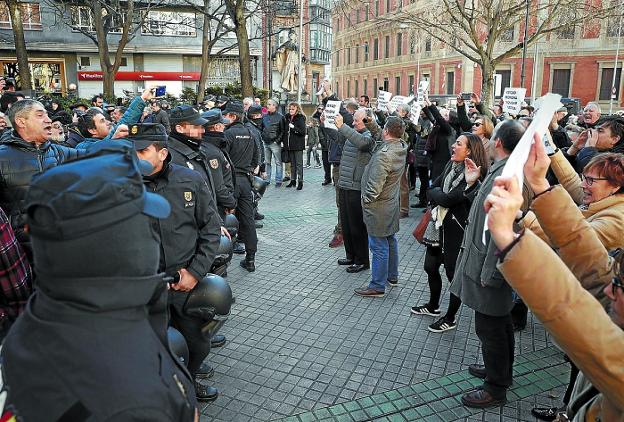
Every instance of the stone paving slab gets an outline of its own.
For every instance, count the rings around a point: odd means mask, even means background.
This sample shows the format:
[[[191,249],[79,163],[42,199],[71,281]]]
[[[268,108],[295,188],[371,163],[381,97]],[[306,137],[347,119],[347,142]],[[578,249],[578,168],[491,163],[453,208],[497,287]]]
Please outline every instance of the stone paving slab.
[[[412,216],[402,221],[399,234],[400,276],[399,287],[389,290],[385,297],[375,299],[353,296],[353,289],[368,284],[370,271],[349,275],[335,261],[344,256],[344,248],[327,248],[337,218],[333,186],[321,187],[322,170],[306,170],[303,191],[269,186],[259,208],[266,215],[263,228],[258,230],[259,248],[256,258],[257,272],[248,274],[237,265],[241,257],[235,256],[229,270],[228,280],[237,298],[230,318],[221,331],[229,339],[225,347],[213,350],[207,359],[216,369],[211,381],[221,392],[216,402],[201,405],[201,421],[268,421],[294,416],[417,385],[463,372],[468,365],[480,360],[479,341],[474,333],[473,312],[464,306],[458,313],[458,329],[442,334],[431,333],[427,329],[433,318],[410,315],[410,307],[428,301],[428,284],[423,268],[424,248],[413,239],[411,232],[422,214],[417,210],[410,210]],[[448,420],[531,420],[530,409],[534,404],[556,405],[563,390],[556,382],[547,390],[542,389],[525,397],[524,393],[500,410],[463,414],[435,412],[427,417],[456,417]],[[525,355],[552,347],[542,326],[530,314],[527,329],[516,335],[517,363]],[[410,420],[411,413],[403,414],[394,402],[389,402],[397,409],[390,420]],[[445,281],[442,308],[447,306],[447,285]],[[386,418],[385,412],[368,418]]]

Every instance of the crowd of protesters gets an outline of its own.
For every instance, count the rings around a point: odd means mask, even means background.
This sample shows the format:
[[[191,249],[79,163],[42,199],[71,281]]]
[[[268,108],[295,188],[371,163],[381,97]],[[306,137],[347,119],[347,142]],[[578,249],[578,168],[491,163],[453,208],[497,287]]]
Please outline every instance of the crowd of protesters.
[[[588,103],[577,117],[563,107],[553,114],[547,134],[535,136],[524,170],[524,184],[500,175],[536,112],[530,105],[514,116],[503,113],[500,103],[488,110],[474,93],[469,102],[459,96],[453,108],[432,103],[425,94],[420,117],[413,120],[410,105],[401,105],[392,113],[373,107],[368,96],[344,99],[338,114],[330,117],[323,112],[329,100],[340,101],[326,80],[316,111],[307,118],[298,102],[287,103],[282,114],[275,100],[214,98],[197,107],[183,105],[172,108],[148,89],[124,106],[108,106],[99,94],[88,104],[76,103],[67,112],[56,99],[45,104],[5,91],[0,99],[0,267],[3,390],[7,398],[2,420],[15,416],[30,420],[101,420],[198,420],[197,401],[216,400],[219,391],[208,381],[214,369],[205,361],[212,347],[222,347],[227,339],[218,333],[234,299],[224,278],[232,252],[246,255],[239,265],[247,271],[255,271],[259,224],[258,200],[268,185],[303,188],[305,167],[323,168],[323,186],[333,185],[339,215],[329,247],[344,246],[345,256],[337,261],[351,274],[371,269],[370,283],[353,291],[357,296],[377,298],[399,283],[398,223],[416,208],[424,212],[418,240],[425,245],[424,269],[429,283],[429,301],[411,307],[412,315],[437,317],[428,327],[434,334],[454,330],[462,303],[474,311],[475,332],[481,343],[483,362],[467,369],[484,384],[462,396],[463,405],[480,408],[503,405],[513,381],[514,332],[525,329],[529,309],[540,319],[571,364],[570,380],[561,408],[534,408],[534,416],[546,420],[619,420],[624,412],[624,369],[620,356],[624,341],[624,166],[624,117],[601,115],[598,103]],[[441,265],[450,284],[448,307],[443,315],[440,308],[443,285]],[[23,377],[25,371],[36,371],[39,377]],[[410,190],[419,200],[410,206]]]

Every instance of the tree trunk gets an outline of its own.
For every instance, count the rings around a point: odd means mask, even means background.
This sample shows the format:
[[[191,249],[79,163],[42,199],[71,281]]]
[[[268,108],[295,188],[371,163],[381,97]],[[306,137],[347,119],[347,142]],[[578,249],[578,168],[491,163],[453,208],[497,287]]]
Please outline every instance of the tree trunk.
[[[210,10],[210,0],[204,0],[204,12],[202,34],[202,56],[199,85],[197,99],[197,105],[204,101],[206,85],[208,76],[209,63],[210,63],[212,43],[210,43],[210,28],[209,24],[210,20],[209,14]]]
[[[23,29],[21,12],[19,6],[19,2],[14,0],[8,0],[7,3],[13,28],[16,56],[18,64],[21,90],[28,90],[32,89],[31,73],[28,62],[28,57],[24,35]]]
[[[107,97],[107,99],[111,98],[115,96],[114,91],[114,82],[116,73],[113,68],[103,68],[102,72],[103,76],[103,95]]]
[[[486,109],[491,107],[493,103],[494,91],[494,65],[491,61],[487,59],[483,59],[481,64],[482,76],[482,84],[481,101]]]
[[[239,54],[239,63],[241,79],[241,91],[242,97],[253,97],[253,81],[251,71],[251,63],[249,45],[249,39],[246,24],[244,5],[244,0],[228,0],[229,6],[234,5],[234,14],[233,19],[235,23]],[[231,11],[233,7],[229,7]]]

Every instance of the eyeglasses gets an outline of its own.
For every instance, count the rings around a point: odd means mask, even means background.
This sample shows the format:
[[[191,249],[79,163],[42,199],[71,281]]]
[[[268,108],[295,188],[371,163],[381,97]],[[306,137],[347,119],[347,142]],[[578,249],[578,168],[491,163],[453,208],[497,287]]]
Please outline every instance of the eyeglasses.
[[[476,122],[471,126],[475,127],[479,127],[484,123]]]
[[[618,288],[622,290],[623,294],[624,292],[624,283],[622,283],[622,280],[618,277],[614,277],[612,280],[611,285],[613,297],[614,296],[616,295],[616,291]]]
[[[586,174],[582,174],[580,175],[581,181],[585,181],[586,185],[589,187],[591,187],[595,181],[600,180],[610,180],[607,178],[593,177],[585,175]]]

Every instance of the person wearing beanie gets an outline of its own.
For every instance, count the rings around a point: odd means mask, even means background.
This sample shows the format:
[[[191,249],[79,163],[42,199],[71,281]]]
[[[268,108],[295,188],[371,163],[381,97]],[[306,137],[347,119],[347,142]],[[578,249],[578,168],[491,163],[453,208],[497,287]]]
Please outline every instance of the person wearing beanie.
[[[244,239],[246,258],[239,264],[249,272],[255,271],[255,256],[257,249],[257,237],[255,223],[251,179],[252,175],[257,171],[259,156],[254,137],[249,128],[245,127],[242,121],[244,112],[242,102],[229,101],[226,105],[224,115],[232,122],[225,132],[226,146],[225,150],[229,155],[233,165],[236,179],[235,196],[237,203],[236,216],[240,223],[239,234]]]
[[[169,305],[172,325],[181,332],[187,343],[189,351],[188,369],[194,380],[196,399],[212,401],[218,397],[217,388],[203,385],[200,380],[208,377],[213,371],[204,361],[210,351],[211,345],[210,339],[204,336],[201,330],[203,321],[187,315],[183,309],[190,292],[210,270],[220,241],[220,219],[215,210],[214,201],[203,178],[196,172],[188,168],[171,163],[171,156],[167,148],[167,134],[163,125],[155,123],[134,125],[130,127],[128,140],[132,141],[139,158],[150,163],[153,168],[149,175],[144,176],[144,182],[148,191],[160,194],[170,203],[172,211],[169,217],[158,221],[155,227],[160,237],[160,261],[159,270],[179,281],[172,284],[169,293]]]
[[[163,197],[145,191],[136,154],[130,146],[112,143],[81,159],[51,169],[34,178],[26,199],[27,218],[37,271],[37,288],[31,297],[24,312],[13,326],[4,341],[1,353],[4,406],[2,420],[40,421],[135,420],[191,422],[199,417],[191,379],[181,362],[172,355],[168,347],[166,302],[167,282],[163,273],[158,274],[159,256],[159,241],[150,218],[166,218],[170,212],[170,205]]]

